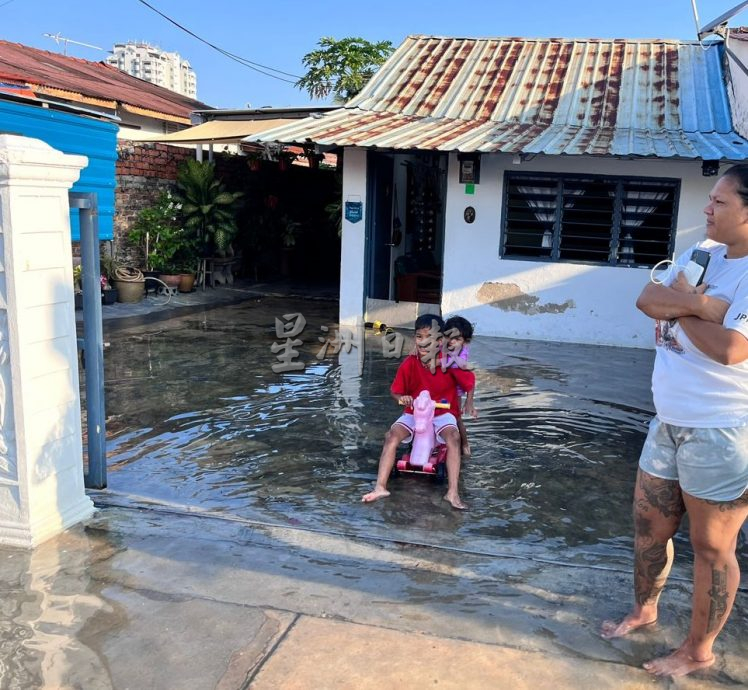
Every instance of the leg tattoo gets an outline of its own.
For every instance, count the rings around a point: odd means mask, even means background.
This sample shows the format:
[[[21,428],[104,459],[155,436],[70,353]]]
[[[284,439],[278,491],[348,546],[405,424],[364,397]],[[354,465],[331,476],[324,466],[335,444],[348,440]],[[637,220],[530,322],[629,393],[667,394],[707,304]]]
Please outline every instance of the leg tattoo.
[[[712,586],[709,591],[710,603],[709,616],[707,626],[707,633],[711,632],[718,629],[719,625],[727,610],[728,591],[727,590],[727,565],[723,571],[712,569]]]
[[[666,575],[662,576],[668,566],[668,557],[667,544],[653,544],[645,548],[637,549],[635,556],[635,598],[638,605],[655,604],[666,583]]]
[[[649,506],[660,512],[666,518],[674,517],[681,518],[685,508],[680,488],[676,482],[660,482],[656,483],[644,481],[642,477],[639,485]]]

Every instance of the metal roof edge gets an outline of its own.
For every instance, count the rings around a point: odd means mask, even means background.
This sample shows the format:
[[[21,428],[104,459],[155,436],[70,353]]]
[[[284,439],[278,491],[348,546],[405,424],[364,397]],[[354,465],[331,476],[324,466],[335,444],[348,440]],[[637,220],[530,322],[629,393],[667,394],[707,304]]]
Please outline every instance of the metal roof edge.
[[[409,39],[414,40],[425,40],[446,41],[450,40],[461,41],[472,41],[476,42],[491,41],[556,42],[607,43],[611,42],[624,43],[664,43],[678,45],[706,45],[724,43],[723,39],[715,38],[704,41],[669,38],[659,38],[611,37],[607,38],[595,37],[561,37],[557,36],[549,37],[499,36],[485,36],[481,37],[469,36],[452,36],[430,35],[412,34],[405,37],[403,43]]]
[[[0,100],[6,100],[20,103],[20,104],[63,111],[81,115],[89,116],[117,123],[121,123],[121,118],[116,115],[63,103],[38,97],[33,98],[25,97],[21,95],[4,92],[0,89]]]

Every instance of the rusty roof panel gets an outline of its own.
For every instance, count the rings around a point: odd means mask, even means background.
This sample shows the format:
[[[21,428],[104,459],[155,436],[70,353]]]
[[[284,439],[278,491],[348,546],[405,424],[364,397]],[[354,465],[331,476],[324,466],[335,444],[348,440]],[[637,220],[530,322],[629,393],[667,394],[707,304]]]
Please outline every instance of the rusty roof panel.
[[[399,150],[414,149],[447,151],[582,155],[646,156],[740,160],[748,158],[748,142],[733,133],[668,131],[658,132],[632,128],[586,127],[524,123],[497,123],[490,121],[465,121],[449,119],[421,118],[385,113],[374,114],[356,109],[344,108],[319,118],[307,118],[285,126],[250,136],[246,141],[275,142],[302,144],[310,142],[331,146],[353,146]]]
[[[663,40],[545,39],[466,39],[413,36],[406,39],[359,95],[338,111],[259,135],[257,140],[290,142],[309,140],[336,145],[385,146],[390,148],[600,155],[652,156],[741,160],[748,158],[748,142],[734,133],[722,70],[723,44]],[[361,119],[366,116],[378,118],[379,124]]]
[[[62,55],[11,42],[0,40],[0,80],[8,80],[25,84],[41,92],[64,91],[80,95],[85,103],[93,99],[123,103],[148,110],[173,116],[188,121],[192,111],[211,108],[200,102],[146,81],[139,79],[106,64]]]

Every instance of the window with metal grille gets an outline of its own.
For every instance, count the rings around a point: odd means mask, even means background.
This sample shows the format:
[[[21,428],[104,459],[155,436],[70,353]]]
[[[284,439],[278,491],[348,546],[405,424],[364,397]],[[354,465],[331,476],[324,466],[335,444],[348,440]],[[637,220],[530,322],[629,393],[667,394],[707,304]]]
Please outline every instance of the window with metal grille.
[[[542,174],[506,172],[504,182],[503,227],[500,257],[554,261],[589,262],[597,264],[651,266],[672,254],[674,241],[680,183],[677,179]]]

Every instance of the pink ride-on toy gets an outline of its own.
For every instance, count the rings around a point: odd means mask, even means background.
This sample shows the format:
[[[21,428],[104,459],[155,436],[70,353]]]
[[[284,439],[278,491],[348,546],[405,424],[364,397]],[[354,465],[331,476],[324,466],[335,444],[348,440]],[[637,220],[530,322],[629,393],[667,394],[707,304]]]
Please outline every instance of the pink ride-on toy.
[[[437,444],[433,425],[433,421],[435,408],[449,409],[449,403],[444,401],[439,403],[432,400],[428,391],[424,390],[414,399],[413,405],[415,424],[414,434],[410,452],[405,454],[396,462],[395,469],[396,473],[402,473],[424,474],[432,476],[437,482],[443,482],[446,476],[446,461],[447,449],[445,444]]]

